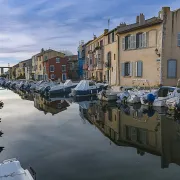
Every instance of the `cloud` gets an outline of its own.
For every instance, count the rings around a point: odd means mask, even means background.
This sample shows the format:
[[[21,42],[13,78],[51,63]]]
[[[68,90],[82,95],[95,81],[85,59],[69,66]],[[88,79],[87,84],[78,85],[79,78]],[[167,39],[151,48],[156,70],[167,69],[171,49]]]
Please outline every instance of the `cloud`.
[[[142,1],[140,0],[97,0],[55,0],[51,1],[47,0],[30,0],[32,1],[24,0],[0,0],[0,64],[15,63],[21,60],[26,59],[39,52],[42,47],[46,49],[51,48],[56,50],[67,49],[71,51],[75,54],[77,53],[77,48],[79,41],[84,40],[85,42],[93,38],[93,34],[102,35],[103,29],[107,28],[107,20],[111,18],[110,28],[114,28],[122,22],[131,23],[135,22],[136,15],[143,12],[148,17],[157,15],[162,6],[170,6],[174,9],[180,6],[179,0],[170,1],[172,0],[153,0],[150,2],[146,0]]]

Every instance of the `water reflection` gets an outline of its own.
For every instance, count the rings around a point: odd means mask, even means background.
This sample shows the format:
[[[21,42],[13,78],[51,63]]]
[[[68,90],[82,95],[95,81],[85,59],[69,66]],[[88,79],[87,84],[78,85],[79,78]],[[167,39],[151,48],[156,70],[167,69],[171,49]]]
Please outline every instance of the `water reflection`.
[[[1,110],[4,106],[4,104],[1,100],[0,102],[0,108]],[[4,149],[4,147],[2,146],[0,146],[0,154]],[[2,130],[0,130],[0,136],[1,138],[3,134],[4,134]],[[1,119],[0,117],[0,121],[1,123]]]
[[[161,168],[168,168],[170,163],[175,163],[180,166],[180,155],[179,151],[180,147],[180,125],[176,119],[171,116],[167,116],[165,109],[149,109],[140,105],[134,106],[121,105],[118,108],[116,104],[111,104],[99,102],[89,102],[88,108],[81,105],[79,107],[80,116],[85,120],[94,125],[106,136],[114,143],[119,146],[133,147],[137,149],[137,154],[142,156],[146,153],[150,153],[154,155],[161,156]]]
[[[62,98],[50,99],[46,99],[38,94],[34,94],[34,107],[35,107],[39,110],[44,112],[44,114],[51,113],[53,115],[57,114],[68,109],[66,108],[70,106],[70,102],[69,102],[66,100]]]

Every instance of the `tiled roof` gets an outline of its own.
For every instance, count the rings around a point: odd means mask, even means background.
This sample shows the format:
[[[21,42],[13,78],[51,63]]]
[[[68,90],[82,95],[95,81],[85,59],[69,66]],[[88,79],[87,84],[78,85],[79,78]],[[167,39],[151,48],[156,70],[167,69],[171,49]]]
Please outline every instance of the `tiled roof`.
[[[118,26],[117,29],[118,29],[117,32],[118,34],[122,34],[128,32],[139,29],[151,26],[162,23],[162,20],[161,19],[157,17],[153,17],[153,18],[145,20],[145,23],[142,24],[136,23],[128,25],[122,27]]]

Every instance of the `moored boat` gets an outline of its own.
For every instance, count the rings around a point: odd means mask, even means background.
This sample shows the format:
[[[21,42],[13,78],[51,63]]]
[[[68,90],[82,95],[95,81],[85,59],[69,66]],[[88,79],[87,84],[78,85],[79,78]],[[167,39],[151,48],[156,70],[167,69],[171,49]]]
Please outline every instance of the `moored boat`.
[[[66,81],[63,85],[62,83],[58,85],[54,86],[50,88],[49,93],[50,96],[57,95],[65,95],[71,93],[71,89],[76,87],[78,84],[79,83],[74,83],[70,80],[66,80]]]
[[[77,86],[73,89],[72,90],[70,95],[73,96],[90,96],[97,95],[97,93],[101,91],[104,87],[105,86],[107,86],[103,83],[95,83],[94,81],[88,80],[81,80]]]

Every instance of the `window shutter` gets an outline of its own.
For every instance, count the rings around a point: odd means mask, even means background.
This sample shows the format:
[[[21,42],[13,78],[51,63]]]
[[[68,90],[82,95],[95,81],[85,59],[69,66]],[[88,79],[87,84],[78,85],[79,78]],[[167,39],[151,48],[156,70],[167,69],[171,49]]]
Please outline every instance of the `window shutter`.
[[[147,45],[146,32],[142,34],[142,47],[146,47]]]
[[[176,78],[177,76],[177,61],[174,59],[170,60],[168,60],[168,78]]]
[[[178,45],[180,48],[180,33],[178,33]]]
[[[125,50],[125,37],[123,37],[122,40],[122,49]]]
[[[138,64],[138,62],[135,62],[134,75],[136,78],[137,76]]]
[[[137,64],[137,75],[138,77],[142,77],[142,71],[143,65],[142,61],[138,61]]]
[[[125,64],[123,63],[121,63],[121,76],[125,76]]]
[[[133,35],[131,35],[130,38],[130,49],[133,49]]]
[[[136,35],[133,35],[133,49],[136,49]]]
[[[130,76],[133,76],[133,62],[131,62],[130,65]]]

